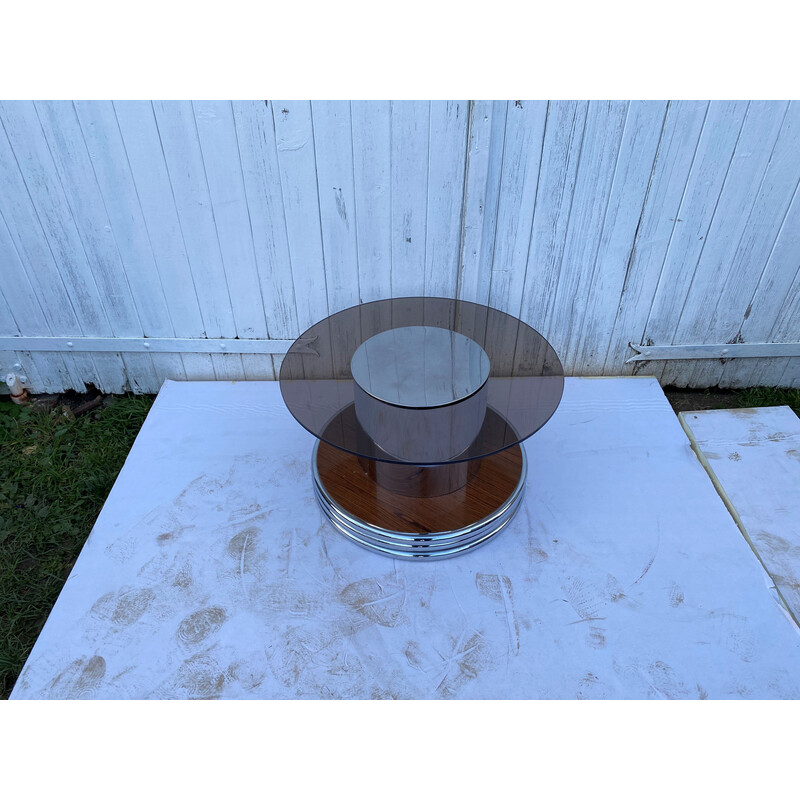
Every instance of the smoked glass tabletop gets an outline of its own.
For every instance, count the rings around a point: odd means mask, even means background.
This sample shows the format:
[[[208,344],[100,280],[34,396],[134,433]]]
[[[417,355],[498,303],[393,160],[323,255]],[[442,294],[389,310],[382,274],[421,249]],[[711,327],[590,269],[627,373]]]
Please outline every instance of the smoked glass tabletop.
[[[360,424],[355,402],[356,394],[375,398],[390,426],[394,409],[439,421],[445,409],[484,395],[483,405],[473,402],[484,418],[473,441],[461,452],[445,461],[414,460],[421,465],[453,463],[486,457],[519,443],[539,430],[555,412],[563,392],[563,368],[555,351],[541,334],[517,318],[487,306],[452,299],[411,297],[380,300],[345,309],[313,325],[292,344],[280,368],[280,388],[287,407],[298,422],[316,437],[335,447],[364,458],[397,463],[403,462],[382,449]],[[423,426],[429,436],[451,437],[452,432],[438,424]]]

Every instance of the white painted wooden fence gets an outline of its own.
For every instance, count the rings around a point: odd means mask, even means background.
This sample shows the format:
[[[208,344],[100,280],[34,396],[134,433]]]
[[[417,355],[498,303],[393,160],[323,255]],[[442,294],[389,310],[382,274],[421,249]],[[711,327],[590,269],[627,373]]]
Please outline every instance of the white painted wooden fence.
[[[360,302],[401,295],[452,296],[487,304],[521,317],[551,340],[570,375],[656,374],[662,383],[694,386],[775,384],[800,386],[800,357],[626,361],[635,355],[628,342],[647,346],[800,341],[800,104],[793,102],[464,101],[460,102],[33,102],[0,102],[0,340],[0,369],[22,373],[33,391],[57,391],[92,384],[105,391],[155,392],[164,379],[274,379],[287,343],[325,315]],[[116,353],[97,340],[126,338]],[[147,348],[147,339],[169,341]],[[269,340],[263,347],[241,340]]]

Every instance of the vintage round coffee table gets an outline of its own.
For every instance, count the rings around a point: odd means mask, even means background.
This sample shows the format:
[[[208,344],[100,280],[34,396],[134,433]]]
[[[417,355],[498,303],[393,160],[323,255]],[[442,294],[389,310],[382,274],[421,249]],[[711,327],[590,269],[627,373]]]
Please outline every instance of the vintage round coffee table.
[[[563,392],[563,369],[554,349],[537,331],[512,316],[486,306],[444,298],[407,297],[370,302],[338,312],[312,326],[291,345],[280,369],[280,388],[287,407],[297,421],[317,438],[312,458],[315,494],[325,515],[340,532],[362,546],[396,558],[443,558],[460,554],[484,542],[504,528],[518,510],[528,469],[521,442],[541,428],[556,410]]]

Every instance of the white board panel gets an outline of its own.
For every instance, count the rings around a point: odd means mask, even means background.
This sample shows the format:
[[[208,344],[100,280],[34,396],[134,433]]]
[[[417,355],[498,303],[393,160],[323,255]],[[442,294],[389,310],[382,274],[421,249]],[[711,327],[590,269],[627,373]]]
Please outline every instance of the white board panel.
[[[525,444],[530,461],[528,484],[519,514],[482,549],[435,563],[397,562],[354,546],[325,522],[314,499],[309,466],[312,437],[288,415],[275,383],[168,383],[160,394],[13,691],[12,698],[158,698],[679,699],[800,698],[800,632],[780,607],[765,573],[718,496],[655,380],[633,379],[567,380],[562,404],[548,424]]]
[[[681,414],[682,422],[690,431],[723,495],[730,504],[753,548],[773,580],[795,621],[800,623],[800,419],[788,406],[768,408],[753,408],[687,412]]]

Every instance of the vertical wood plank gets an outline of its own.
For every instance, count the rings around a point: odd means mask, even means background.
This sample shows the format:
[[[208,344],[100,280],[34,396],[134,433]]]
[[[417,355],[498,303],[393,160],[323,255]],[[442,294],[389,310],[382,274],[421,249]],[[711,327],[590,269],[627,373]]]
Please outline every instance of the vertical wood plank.
[[[551,102],[544,123],[543,104],[520,102],[272,103],[55,103],[35,101],[0,105],[0,313],[9,335],[252,336],[290,339],[337,308],[394,295],[447,295],[490,304],[519,316],[551,338],[569,373],[654,373],[665,383],[741,385],[798,381],[797,359],[656,362],[626,367],[627,342],[782,341],[796,340],[800,217],[797,103],[669,103],[621,103]],[[270,379],[283,359],[252,355],[28,354],[22,351],[2,357],[19,359],[46,391],[92,382],[104,389],[156,391],[164,378]]]
[[[75,101],[74,106],[91,164],[91,168],[98,187],[137,311],[144,337],[175,337],[176,330],[172,320],[172,312],[180,316],[186,289],[176,282],[164,284],[159,273],[115,112],[111,102]],[[144,383],[142,375],[136,378],[142,391],[157,392],[165,379],[184,380],[186,376],[181,356],[173,354],[153,354],[151,358],[153,371],[153,383]],[[167,288],[173,292],[167,296]]]
[[[41,386],[42,380],[35,365],[27,360],[20,352],[12,351],[0,351],[0,389],[0,393],[5,394],[11,393],[5,384],[5,376],[12,371],[19,376],[22,381],[24,388],[29,388]],[[19,337],[20,333],[19,326],[1,290],[0,293],[0,336]],[[16,364],[20,364],[20,368],[15,368]],[[38,391],[42,391],[40,387]]]
[[[7,133],[46,241],[73,307],[79,327],[85,335],[114,335],[110,317],[113,313],[106,310],[104,300],[112,304],[121,312],[125,305],[125,286],[113,281],[111,265],[98,260],[98,254],[83,242],[36,108],[33,103],[5,103],[0,106],[0,114],[8,123]],[[120,354],[93,354],[85,365],[91,374],[89,363],[93,361],[98,387],[106,391],[119,393],[126,389],[125,369]]]
[[[225,269],[225,275],[237,333],[240,338],[267,338],[268,332],[259,275],[256,262],[249,216],[231,104],[227,102],[202,101],[193,103],[207,182],[219,244]]]
[[[508,104],[505,129],[500,191],[492,265],[489,305],[514,316],[520,313],[538,186],[548,104],[542,101],[513,101]]]
[[[231,297],[220,248],[218,229],[211,200],[195,115],[191,103],[185,102],[153,102],[153,108],[176,209],[184,237],[187,258],[197,292],[197,298],[207,338],[234,338],[237,334]],[[241,356],[234,354],[212,354],[211,361],[217,380],[241,379],[243,372]]]
[[[195,116],[190,102],[167,102],[155,101],[153,105],[157,127],[163,150],[167,173],[181,228],[185,233],[186,254],[197,290],[197,299],[205,333],[210,338],[235,338],[237,331],[217,231],[217,225],[209,191]]]
[[[312,116],[310,102],[274,101],[271,105],[291,263],[294,277],[296,308],[299,330],[303,332],[329,314],[324,256],[322,240]],[[330,351],[320,350],[320,359],[331,359]]]
[[[391,286],[393,297],[415,296],[423,293],[425,276],[429,154],[430,102],[417,101],[392,102],[391,121],[391,198],[392,220],[391,224],[392,264]]]
[[[351,106],[352,140],[354,179],[354,199],[359,278],[360,300],[364,303],[391,297],[392,244],[391,237],[391,112],[390,102],[354,101]]]
[[[352,130],[349,101],[316,101],[311,104],[321,229],[329,310],[333,313],[360,304],[357,232],[355,220],[355,196]],[[345,337],[332,342],[331,355],[334,374],[343,378],[349,375],[349,355],[357,347],[360,337],[354,329]]]
[[[489,302],[493,248],[496,233],[497,215],[500,194],[503,148],[508,103],[499,101],[474,101],[470,114],[467,169],[463,216],[463,228],[457,292],[457,298],[485,305]]]
[[[329,311],[333,313],[358,304],[360,300],[357,234],[355,215],[353,148],[350,107],[347,101],[316,101],[311,104],[320,217]]]
[[[177,212],[152,105],[142,101],[124,101],[113,104],[145,227],[169,308],[175,336],[205,338],[205,333],[195,285],[187,257],[183,234]],[[205,354],[184,354],[181,358],[187,380],[212,380],[215,375],[210,357]]]
[[[545,335],[550,325],[555,304],[556,289],[562,265],[588,108],[588,103],[571,101],[551,102],[548,109],[548,116],[537,191],[536,210],[532,224],[530,249],[521,301],[520,318]]]
[[[263,293],[262,298],[266,315],[267,327],[271,338],[294,339],[299,335],[293,279],[284,213],[274,127],[272,113],[266,101],[233,102],[234,119],[257,266]]]
[[[748,342],[767,342],[777,321],[782,299],[786,297],[800,261],[786,260],[786,244],[792,244],[795,254],[800,252],[800,221],[798,217],[797,187],[800,176],[798,157],[800,150],[800,104],[795,102],[790,104],[765,170],[750,214],[743,228],[742,238],[728,267],[711,322],[711,335],[721,337],[718,341],[726,341],[733,338]],[[751,361],[732,360],[723,366],[715,362],[693,379],[712,381],[724,386],[752,379],[759,366]],[[770,364],[766,364],[774,374],[776,364]],[[759,380],[768,378],[764,373]]]
[[[52,336],[53,332],[48,316],[43,310],[36,292],[29,280],[24,266],[9,232],[3,213],[4,201],[0,198],[0,280],[0,292],[8,309],[7,324],[8,335],[15,335],[14,328],[22,336]],[[78,378],[74,380],[63,357],[55,353],[28,353],[22,362],[30,373],[28,377],[37,376],[37,383],[31,383],[31,388],[37,392],[53,392],[71,388],[83,388]],[[0,144],[0,159],[2,159],[2,144]],[[4,166],[0,160],[0,170]]]
[[[464,101],[432,101],[430,108],[429,157],[430,163],[427,192],[427,200],[424,295],[434,297],[456,297],[457,289],[462,210],[464,201],[464,182],[469,103]]]
[[[325,267],[322,245],[315,155],[310,102],[276,100],[271,103],[289,251],[294,279],[297,321],[301,333],[329,314]]]
[[[36,363],[29,352],[21,351],[0,351],[0,381],[9,373],[13,372],[19,376],[23,386],[31,392],[36,393],[51,390],[44,388],[46,380],[49,386],[55,376],[48,370],[44,377],[40,374]],[[0,279],[0,335],[5,336],[21,337],[20,325],[16,318],[13,310],[4,296],[5,280]],[[2,243],[0,243],[0,263],[5,264],[2,253]],[[2,393],[10,393],[3,382]],[[20,345],[24,347],[24,342],[20,341]]]
[[[262,289],[262,299],[270,338],[294,339],[299,335],[297,320],[295,293],[283,206],[273,118],[267,101],[233,102],[234,121],[257,266]],[[272,355],[270,359],[269,370],[265,360],[260,357],[242,357],[248,375],[256,376],[256,359],[260,372],[259,379],[268,379],[270,372],[277,379],[283,358]]]
[[[633,255],[637,230],[641,224],[646,194],[652,177],[655,157],[663,126],[667,103],[651,101],[635,101],[630,104],[600,239],[591,276],[580,303],[576,304],[577,314],[571,370],[583,375],[602,374],[609,342],[613,329],[615,316]]]
[[[744,341],[800,341],[800,268],[798,257],[800,250],[800,190],[796,189],[792,202],[767,263],[761,282],[745,314],[741,330]],[[729,362],[723,377],[725,386],[777,386],[783,378],[788,367],[798,359],[776,358],[748,361],[736,367],[736,361]]]
[[[25,140],[25,115],[29,119],[33,109],[32,103],[14,102],[0,105],[0,121],[2,128],[0,135],[0,209],[4,222],[4,231],[24,273],[9,281],[9,287],[3,291],[10,304],[19,306],[24,300],[25,286],[22,280],[29,285],[40,307],[49,329],[61,335],[80,335],[84,333],[63,278],[39,219],[38,212],[23,176],[23,168],[18,165],[18,157],[7,134],[11,130],[16,141]],[[69,388],[82,391],[85,383],[102,384],[94,361],[89,355],[76,354],[62,357],[70,376]],[[42,181],[34,157],[28,179]],[[3,273],[10,275],[16,260],[4,266]],[[25,145],[20,158],[25,159]],[[52,209],[46,209],[52,217]]]
[[[76,321],[84,334],[97,336],[112,335],[112,329],[103,305],[97,279],[78,232],[35,107],[32,102],[0,102],[0,114],[8,123],[6,132],[47,246],[51,253],[75,314]],[[86,361],[87,374],[93,374],[89,364],[94,363],[95,384],[107,391],[122,392],[125,386],[124,366],[119,354],[95,354]]]
[[[555,293],[553,311],[546,336],[562,359],[568,373],[573,374],[575,365],[577,310],[588,289],[601,236],[628,108],[626,102],[606,102],[592,101],[589,105],[561,267]]]
[[[643,341],[649,340],[658,345],[675,343],[676,325],[703,249],[704,243],[747,110],[747,102],[726,102],[710,103],[683,197],[680,205],[643,335]],[[660,377],[663,386],[675,379],[672,365],[666,366],[662,363],[647,364],[647,373]]]
[[[788,107],[788,102],[758,102],[750,105],[706,241],[676,333],[677,341],[728,342],[737,339],[746,307],[751,298],[791,200],[796,181],[786,170],[797,158],[797,133],[795,128],[776,152],[776,145]],[[719,362],[704,360],[684,380],[716,385],[723,368]],[[730,230],[730,220],[738,220],[735,232]],[[774,169],[768,169],[772,159]]]
[[[798,271],[780,314],[779,320],[773,330],[772,335],[776,341],[797,341],[800,328],[800,271]],[[768,380],[762,380],[762,385],[778,385],[793,388],[800,388],[800,358],[794,358],[786,359],[786,367],[780,378],[774,380],[771,375]]]
[[[143,330],[126,272],[119,253],[101,193],[94,175],[81,128],[73,104],[67,101],[53,102],[38,102],[34,104],[54,161],[55,167],[69,207],[69,211],[97,284],[99,298],[113,336],[143,337]],[[125,383],[133,381],[138,385],[152,385],[155,381],[151,357],[143,354],[119,354],[125,369]],[[113,391],[106,386],[104,391]]]
[[[517,324],[514,319],[520,312],[540,170],[548,103],[539,101],[518,101],[508,102],[503,142],[503,150],[495,236],[492,254],[489,305],[511,315],[501,323],[508,330],[500,335],[515,339]],[[521,366],[520,359],[529,355],[510,351],[503,362],[494,359],[492,366],[493,374],[513,376]]]
[[[664,259],[678,217],[678,213],[709,104],[702,101],[681,101],[670,103],[665,119],[651,180],[639,225],[632,242],[632,251],[619,296],[619,300],[602,372],[608,375],[631,374],[635,365],[625,365],[625,361],[632,353],[628,346],[629,342],[644,344],[643,335]]]

